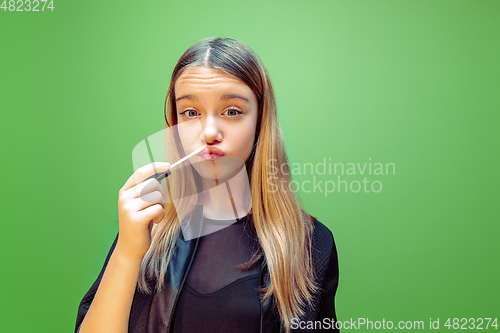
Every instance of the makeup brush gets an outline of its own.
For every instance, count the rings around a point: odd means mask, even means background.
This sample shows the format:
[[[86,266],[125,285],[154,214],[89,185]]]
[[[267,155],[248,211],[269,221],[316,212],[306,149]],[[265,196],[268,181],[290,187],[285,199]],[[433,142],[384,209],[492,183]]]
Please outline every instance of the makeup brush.
[[[171,174],[171,170],[178,165],[197,154],[206,148],[206,145],[203,145],[195,150],[191,153],[180,159],[171,165],[169,170],[165,173],[156,173],[149,177],[145,179],[147,180],[153,178],[154,178],[159,182],[160,182]]]

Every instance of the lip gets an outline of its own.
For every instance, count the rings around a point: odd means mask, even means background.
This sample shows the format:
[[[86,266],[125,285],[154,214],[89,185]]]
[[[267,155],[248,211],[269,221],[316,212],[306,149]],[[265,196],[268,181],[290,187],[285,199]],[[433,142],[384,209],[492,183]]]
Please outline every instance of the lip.
[[[211,161],[212,161],[221,157],[225,155],[223,151],[221,149],[214,146],[207,146],[207,148],[202,151],[197,155],[204,160]]]

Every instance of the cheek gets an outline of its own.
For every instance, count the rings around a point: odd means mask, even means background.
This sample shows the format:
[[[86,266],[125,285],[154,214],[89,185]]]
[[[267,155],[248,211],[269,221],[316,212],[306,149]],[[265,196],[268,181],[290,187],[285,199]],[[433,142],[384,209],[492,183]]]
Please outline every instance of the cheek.
[[[243,155],[249,155],[252,149],[254,143],[255,135],[255,125],[251,124],[237,128],[232,131],[232,137],[231,139],[234,153],[238,156]],[[247,156],[241,156],[246,158]]]

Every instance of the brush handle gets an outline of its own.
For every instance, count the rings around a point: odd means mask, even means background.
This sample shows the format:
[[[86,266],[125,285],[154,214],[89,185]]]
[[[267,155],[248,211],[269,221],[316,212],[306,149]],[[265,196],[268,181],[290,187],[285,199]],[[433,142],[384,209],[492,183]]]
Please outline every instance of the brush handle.
[[[157,173],[145,179],[146,180],[154,178],[159,182],[171,175],[171,173],[169,169],[166,173]]]

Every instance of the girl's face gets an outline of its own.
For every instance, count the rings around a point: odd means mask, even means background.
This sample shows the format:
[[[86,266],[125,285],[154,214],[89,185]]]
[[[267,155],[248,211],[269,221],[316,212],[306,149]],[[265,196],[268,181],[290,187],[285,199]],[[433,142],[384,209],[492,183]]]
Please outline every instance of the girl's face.
[[[193,151],[204,144],[208,145],[208,149],[193,157],[190,161],[200,175],[204,178],[214,179],[214,162],[218,179],[226,179],[232,177],[240,168],[249,157],[255,140],[258,109],[257,97],[247,85],[237,78],[219,70],[203,66],[193,66],[185,69],[175,84],[175,91],[178,123],[182,128],[182,123],[198,119],[201,126],[201,133],[196,133],[197,138],[188,140],[193,147],[184,147],[186,152]]]

